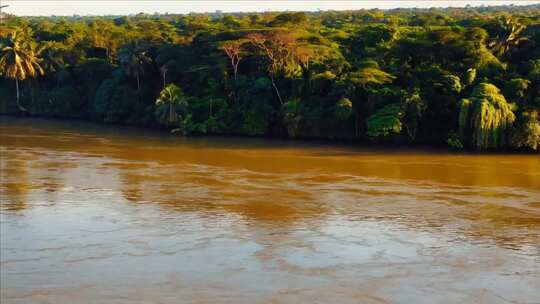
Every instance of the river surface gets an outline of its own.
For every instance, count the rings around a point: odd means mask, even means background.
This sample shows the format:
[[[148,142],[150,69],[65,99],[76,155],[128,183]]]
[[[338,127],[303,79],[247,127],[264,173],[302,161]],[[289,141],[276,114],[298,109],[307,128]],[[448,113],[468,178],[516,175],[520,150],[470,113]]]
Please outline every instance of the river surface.
[[[540,155],[458,154],[446,152],[364,148],[317,143],[239,138],[184,138],[156,132],[122,127],[107,127],[77,122],[56,122],[2,117],[0,123],[1,193],[1,303],[396,303],[540,303]]]

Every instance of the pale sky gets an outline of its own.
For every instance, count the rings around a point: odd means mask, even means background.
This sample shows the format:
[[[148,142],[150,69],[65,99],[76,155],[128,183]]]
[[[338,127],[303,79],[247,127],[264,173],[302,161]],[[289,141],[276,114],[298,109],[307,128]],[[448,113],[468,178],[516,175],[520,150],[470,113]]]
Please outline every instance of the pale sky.
[[[211,12],[218,10],[225,12],[283,11],[287,10],[294,11],[341,10],[369,8],[379,8],[384,9],[400,7],[463,7],[467,5],[477,6],[486,5],[504,5],[508,4],[521,5],[540,3],[540,0],[530,1],[481,0],[477,1],[455,0],[384,0],[374,1],[370,0],[342,1],[335,0],[323,1],[300,1],[288,0],[266,1],[249,0],[237,1],[212,1],[208,0],[186,1],[170,0],[166,1],[134,0],[113,1],[109,0],[60,1],[0,0],[0,5],[10,5],[2,10],[6,12],[17,15],[30,15],[34,16],[41,15],[119,15],[136,14],[140,12],[149,13],[170,13]]]

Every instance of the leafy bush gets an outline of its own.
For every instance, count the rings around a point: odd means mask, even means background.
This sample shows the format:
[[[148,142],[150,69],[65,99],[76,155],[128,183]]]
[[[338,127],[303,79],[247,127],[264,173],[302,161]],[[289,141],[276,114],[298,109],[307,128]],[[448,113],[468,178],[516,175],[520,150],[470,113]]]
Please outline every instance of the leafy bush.
[[[371,137],[386,136],[393,134],[399,134],[402,130],[402,124],[401,120],[404,114],[403,110],[402,105],[397,103],[393,103],[386,106],[367,119],[367,135]]]
[[[513,144],[517,147],[521,147],[530,149],[536,151],[540,151],[540,116],[537,110],[533,110],[531,111],[522,113],[522,122],[519,126],[513,137]]]
[[[464,147],[459,137],[455,132],[451,132],[448,136],[447,141],[448,146],[451,148],[459,150],[463,149]]]

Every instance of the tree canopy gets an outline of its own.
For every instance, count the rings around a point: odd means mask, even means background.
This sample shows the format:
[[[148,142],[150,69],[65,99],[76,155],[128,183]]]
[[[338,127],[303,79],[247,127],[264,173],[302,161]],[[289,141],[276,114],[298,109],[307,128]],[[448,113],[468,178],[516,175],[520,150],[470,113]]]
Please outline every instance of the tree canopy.
[[[339,139],[343,140],[416,144],[449,145],[454,148],[540,150],[539,122],[540,100],[540,5],[473,8],[372,10],[315,12],[284,12],[213,14],[68,17],[6,17],[0,30],[0,113],[76,118],[161,128],[189,133],[213,133]]]

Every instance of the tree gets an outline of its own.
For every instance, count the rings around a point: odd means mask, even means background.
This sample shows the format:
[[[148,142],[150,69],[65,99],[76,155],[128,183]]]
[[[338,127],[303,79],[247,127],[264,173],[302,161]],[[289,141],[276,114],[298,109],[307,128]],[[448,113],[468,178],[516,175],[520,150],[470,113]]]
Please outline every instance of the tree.
[[[238,42],[231,42],[223,45],[223,49],[229,58],[233,69],[234,80],[233,97],[234,102],[236,103],[237,96],[236,91],[236,85],[238,69],[238,66],[242,57],[241,50],[242,44]]]
[[[307,18],[306,13],[302,12],[297,12],[293,13],[283,13],[276,16],[269,24],[271,26],[278,26],[293,25],[297,26],[307,21]]]
[[[54,73],[59,71],[63,69],[65,64],[63,56],[64,51],[63,47],[60,43],[52,41],[47,41],[39,47],[37,52],[41,58],[41,65],[44,70],[45,71]]]
[[[140,78],[144,73],[146,68],[151,64],[152,60],[147,54],[145,50],[135,43],[125,44],[120,50],[119,53],[119,58],[120,62],[124,68],[128,76],[135,76],[137,83],[137,91],[140,92]]]
[[[415,141],[418,131],[420,122],[423,114],[426,108],[426,104],[422,98],[420,94],[420,90],[418,88],[414,88],[413,92],[407,95],[405,99],[404,106],[404,113],[403,124],[409,136],[410,140]]]
[[[477,70],[473,68],[469,68],[466,72],[464,78],[464,83],[465,85],[469,85],[473,84],[476,79],[477,74]]]
[[[334,117],[335,117],[340,121],[346,121],[351,116],[352,112],[353,105],[349,98],[342,98],[334,105],[333,110]]]
[[[93,46],[104,50],[109,63],[113,63],[114,59],[116,58],[118,47],[124,43],[126,36],[119,32],[117,28],[112,21],[104,19],[99,19],[90,23],[88,38]]]
[[[515,134],[512,141],[515,146],[519,148],[524,147],[528,148],[532,150],[536,151],[540,150],[540,116],[537,110],[530,110],[532,111],[523,112],[522,114],[523,122]]]
[[[176,64],[176,61],[174,60],[169,60],[160,67],[160,73],[162,77],[163,87],[163,89],[165,89],[167,84],[166,78],[167,74],[170,70],[175,68]]]
[[[503,16],[499,18],[498,17],[497,22],[498,30],[495,38],[488,44],[492,51],[496,56],[501,57],[505,55],[517,47],[523,42],[527,40],[527,38],[522,36],[523,31],[526,29],[526,26],[520,23],[516,18],[508,16]]]
[[[527,94],[527,90],[529,89],[531,82],[530,80],[521,78],[516,78],[506,81],[505,88],[504,86],[503,91],[512,99],[510,100],[523,99],[525,98]]]
[[[354,72],[350,73],[348,76],[348,80],[354,84],[360,85],[365,88],[370,85],[381,85],[391,83],[395,77],[377,68],[371,67],[366,67]]]
[[[303,118],[301,111],[301,103],[299,99],[290,99],[282,106],[283,118],[283,122],[287,130],[288,135],[294,138],[297,136],[300,129],[300,125]]]
[[[436,9],[421,11],[395,10],[391,11],[273,12],[240,15],[198,14],[181,16],[139,15],[116,18],[100,17],[47,18],[17,17],[4,18],[4,26],[0,27],[3,61],[0,79],[0,113],[28,109],[33,115],[66,117],[151,126],[166,126],[184,133],[228,133],[258,135],[283,135],[286,131],[290,137],[338,138],[364,139],[368,134],[376,142],[386,136],[405,141],[439,145],[447,142],[456,147],[488,149],[507,146],[532,148],[536,140],[537,120],[532,113],[540,111],[540,7],[506,7],[458,10]],[[16,30],[21,33],[17,49],[34,54],[30,66],[20,63],[8,78],[7,51],[11,45],[9,33]],[[501,93],[492,94],[473,92],[480,83],[491,83],[501,88]],[[186,93],[179,103],[167,89],[169,84],[175,84]],[[10,54],[11,65],[21,57]],[[40,66],[46,76],[27,80],[40,74]],[[513,111],[517,119],[510,124]],[[15,106],[15,85],[18,98]],[[155,103],[162,90],[164,95]],[[501,94],[506,102],[499,102]]]
[[[223,45],[223,49],[229,58],[231,62],[231,66],[233,67],[234,77],[235,82],[237,78],[238,67],[239,63],[242,58],[241,53],[241,43],[235,42],[230,42],[232,43],[227,43]]]
[[[299,48],[295,45],[296,39],[291,35],[281,31],[269,31],[271,32],[257,33],[252,33],[247,36],[249,42],[264,57],[267,62],[266,68],[279,100],[282,105],[284,104],[281,94],[275,82],[275,77],[281,74],[285,76],[291,76],[299,70],[301,61],[305,64],[310,60],[303,52],[298,52]]]
[[[402,130],[402,124],[401,120],[404,115],[404,113],[402,105],[398,103],[393,103],[387,105],[367,119],[367,135],[371,137],[386,136],[393,134],[399,134]]]
[[[459,121],[460,134],[462,138],[470,138],[470,141],[474,148],[478,150],[503,147],[507,144],[507,133],[516,118],[512,110],[512,105],[508,103],[497,87],[492,84],[486,83],[480,83],[474,89],[470,98],[461,100],[460,108]]]
[[[359,127],[364,124],[360,118],[360,114],[362,110],[371,110],[366,108],[371,106],[370,95],[375,92],[374,88],[381,85],[391,83],[395,77],[379,69],[375,61],[374,64],[364,67],[357,71],[347,74],[345,80],[348,84],[348,91],[355,91],[359,89],[361,97],[357,98],[353,99],[355,118],[355,135],[359,137]],[[361,105],[359,98],[364,102]]]
[[[459,77],[454,75],[449,74],[447,75],[443,75],[438,83],[435,83],[435,86],[441,88],[444,93],[448,95],[457,94],[461,92],[462,88],[461,81]]]
[[[180,114],[183,114],[186,110],[188,105],[181,88],[173,84],[169,84],[161,91],[159,96],[156,101],[156,109],[155,114],[158,121],[160,123],[167,126],[174,126],[178,124]]]
[[[40,65],[40,61],[35,52],[35,46],[31,38],[31,32],[29,28],[22,28],[14,31],[5,38],[0,41],[0,74],[10,79],[14,79],[16,84],[16,103],[20,111],[27,112],[27,111],[20,103],[19,80],[24,80],[30,77],[35,77],[44,73],[43,69]]]

